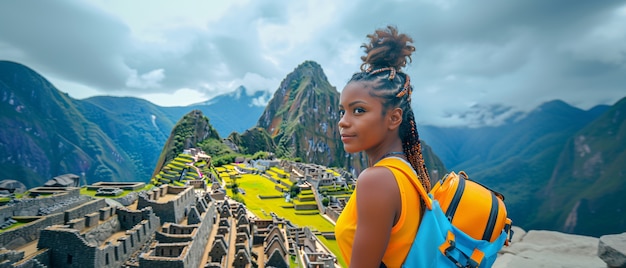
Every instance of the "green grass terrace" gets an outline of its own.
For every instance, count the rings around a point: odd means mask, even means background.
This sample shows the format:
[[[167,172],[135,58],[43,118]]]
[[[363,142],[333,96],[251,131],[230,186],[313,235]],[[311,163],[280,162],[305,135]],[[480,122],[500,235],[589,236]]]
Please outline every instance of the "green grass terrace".
[[[271,219],[271,211],[278,216],[287,219],[299,227],[307,227],[316,232],[334,232],[334,224],[321,215],[318,210],[296,210],[293,204],[315,204],[314,200],[303,202],[295,200],[291,202],[287,202],[282,192],[276,190],[276,183],[262,176],[253,174],[241,174],[237,181],[238,187],[244,190],[246,194],[239,194],[235,197],[231,191],[226,192],[231,198],[243,200],[247,208],[258,217],[262,219]],[[338,248],[336,241],[324,239],[320,234],[318,238],[336,255],[341,266],[346,267],[345,263]],[[309,190],[303,193],[305,197],[313,197],[313,193]],[[216,171],[220,173],[224,172],[228,173],[228,167]]]
[[[117,198],[122,197],[132,192],[138,192],[151,189],[156,186],[152,184],[147,184],[142,188],[134,191],[130,190],[123,190],[123,191],[120,195],[114,196],[96,196],[96,194],[97,190],[91,190],[87,189],[87,186],[83,186],[80,190],[80,194],[97,198]]]

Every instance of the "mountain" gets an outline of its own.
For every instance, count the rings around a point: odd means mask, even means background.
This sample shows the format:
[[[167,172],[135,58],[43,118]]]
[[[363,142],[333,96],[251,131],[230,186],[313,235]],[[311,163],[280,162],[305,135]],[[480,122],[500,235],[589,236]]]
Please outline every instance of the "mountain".
[[[169,116],[174,122],[192,110],[199,110],[210,119],[213,127],[217,130],[221,137],[227,137],[230,133],[235,132],[241,133],[255,125],[258,119],[263,112],[271,94],[266,91],[259,91],[255,92],[251,95],[247,95],[245,87],[241,86],[234,91],[219,95],[205,102],[198,103],[182,107],[161,107]]]
[[[275,140],[277,147],[277,155],[281,157],[300,158],[303,162],[316,163],[328,166],[339,166],[344,163],[345,159],[336,124],[338,117],[337,105],[339,101],[339,93],[328,81],[320,65],[311,61],[306,61],[300,65],[282,81],[258,121],[257,126],[266,130]]]
[[[471,127],[447,127],[423,126],[419,128],[421,137],[431,145],[448,168],[455,169],[471,167],[476,170],[482,170],[486,166],[494,166],[506,161],[511,158],[520,156],[529,157],[536,155],[536,150],[543,150],[545,144],[550,144],[550,140],[561,140],[569,136],[586,125],[609,108],[605,105],[596,107],[588,111],[584,111],[559,100],[555,100],[543,104],[524,116],[497,126]],[[543,140],[544,135],[554,134],[559,137],[548,137],[548,140]],[[538,149],[532,151],[528,146]]]
[[[600,116],[570,137],[559,155],[554,169],[547,184],[539,194],[538,198],[545,200],[539,208],[536,219],[530,226],[539,228],[547,226],[554,227],[558,230],[565,232],[598,236],[608,233],[619,233],[626,230],[626,202],[622,199],[626,189],[626,159],[626,98],[623,98]]]
[[[160,154],[152,175],[153,177],[160,172],[164,164],[170,161],[180,154],[186,149],[195,148],[201,143],[206,140],[211,139],[219,140],[219,136],[216,130],[211,125],[208,118],[202,114],[202,112],[198,110],[194,110],[182,117],[173,128]]]
[[[266,130],[262,128],[255,127],[247,130],[240,134],[236,132],[231,133],[227,139],[229,141],[236,145],[241,153],[253,155],[257,152],[273,152],[277,149],[272,138]]]
[[[75,101],[77,109],[86,119],[94,123],[116,144],[123,148],[132,160],[139,171],[137,178],[142,181],[150,178],[160,152],[168,137],[175,121],[162,111],[162,108],[142,99],[127,97],[116,97],[93,97],[79,101]]]
[[[257,127],[265,129],[272,136],[277,147],[276,152],[279,157],[295,158],[305,162],[345,168],[357,174],[367,166],[367,159],[363,153],[351,154],[345,153],[340,138],[337,123],[339,119],[338,111],[339,93],[334,86],[330,85],[320,65],[312,61],[306,61],[294,69],[281,83],[257,123]],[[431,173],[440,174],[445,173],[445,168],[439,159],[429,150],[428,145],[424,144],[424,158]]]
[[[52,177],[68,173],[72,173],[82,176],[87,182],[119,180],[121,178],[136,178],[141,174],[132,159],[123,148],[108,137],[97,125],[85,118],[79,110],[74,100],[59,91],[44,78],[32,70],[22,65],[6,61],[0,61],[0,124],[3,128],[0,132],[0,169],[4,172],[0,173],[0,180],[15,179],[23,183],[29,188],[39,186]]]
[[[277,156],[330,166],[343,167],[357,174],[367,166],[367,159],[361,154],[345,154],[340,141],[336,122],[339,93],[327,80],[321,67],[315,62],[307,61],[298,66],[283,80],[266,107],[241,133],[232,130],[227,139],[222,139],[213,124],[220,119],[244,124],[243,113],[255,113],[242,88],[206,103],[183,107],[161,107],[137,98],[96,97],[77,101],[62,93],[33,70],[16,63],[0,61],[0,169],[0,180],[15,179],[31,188],[42,184],[53,176],[71,173],[83,176],[88,183],[99,181],[147,181],[163,164],[186,148],[196,145],[213,157],[211,161],[216,164],[229,163],[242,154],[263,156],[260,151],[274,152]],[[598,235],[625,229],[626,216],[620,194],[624,192],[625,134],[625,100],[611,106],[601,105],[585,111],[557,100],[545,103],[527,114],[519,114],[497,126],[446,127],[418,126],[423,142],[423,155],[433,178],[441,177],[447,170],[465,170],[474,179],[505,194],[510,216],[516,225],[529,229],[545,229],[591,235]],[[497,110],[480,114],[504,116],[507,107],[491,107]],[[266,98],[259,94],[257,101]]]
[[[233,92],[218,96],[206,102],[184,107],[161,107],[138,98],[102,96],[76,100],[62,93],[35,72],[18,64],[5,62],[4,66],[10,66],[3,73],[5,109],[14,111],[3,113],[6,126],[14,126],[20,118],[11,114],[22,109],[13,95],[26,93],[15,90],[27,86],[47,93],[39,98],[41,105],[58,109],[68,116],[54,118],[63,121],[58,126],[63,126],[62,131],[52,127],[40,127],[54,134],[68,130],[66,135],[74,135],[76,150],[84,152],[104,164],[96,164],[94,171],[87,171],[94,163],[83,161],[88,167],[79,167],[75,164],[60,163],[61,168],[50,169],[44,165],[28,166],[34,163],[29,160],[15,160],[19,157],[41,155],[37,162],[55,158],[22,150],[30,148],[24,142],[16,141],[13,137],[28,137],[20,133],[14,133],[14,128],[0,131],[6,137],[3,141],[16,147],[6,146],[0,157],[16,166],[7,165],[6,179],[17,178],[28,181],[27,187],[39,186],[52,177],[66,173],[85,173],[88,181],[133,180],[147,181],[153,174],[156,166],[163,162],[159,153],[169,151],[166,144],[171,131],[178,120],[193,111],[199,111],[210,120],[211,126],[217,130],[217,134],[231,132],[227,145],[218,137],[206,142],[204,150],[216,154],[216,160],[228,162],[237,152],[251,155],[259,151],[274,151],[287,157],[332,166],[346,167],[357,173],[367,166],[367,159],[361,154],[349,155],[345,154],[338,136],[336,110],[339,93],[329,83],[320,66],[313,62],[305,62],[285,79],[265,110],[259,107],[268,97],[267,92],[258,92],[248,96],[243,86]],[[54,112],[46,111],[23,119],[21,124],[47,124]],[[264,118],[274,118],[274,123],[281,122],[275,130],[253,126]],[[443,166],[437,158],[427,158],[428,149],[425,145],[427,166],[438,161],[438,166]],[[9,81],[10,76],[19,78],[24,85],[17,85]],[[99,156],[108,152],[117,159],[110,163],[109,159]],[[54,148],[53,144],[45,142],[55,140],[47,139],[41,142],[43,147]],[[33,176],[27,175],[32,169],[39,169]],[[92,152],[84,146],[96,147]],[[56,98],[61,98],[63,103],[56,102]],[[87,129],[93,134],[85,135]],[[17,72],[21,68],[28,71]],[[242,134],[234,130],[242,130]]]
[[[435,152],[452,171],[465,170],[470,177],[504,194],[510,216],[517,225],[532,229],[543,228],[553,230],[561,229],[556,221],[537,221],[545,216],[537,209],[545,203],[544,198],[536,193],[544,191],[554,173],[557,162],[569,139],[608,110],[608,106],[599,106],[587,111],[573,107],[561,101],[554,101],[545,103],[526,115],[513,121],[509,121],[499,126],[489,127],[453,127],[445,128],[430,126],[420,127],[421,136],[431,144]],[[568,194],[560,196],[569,199]]]

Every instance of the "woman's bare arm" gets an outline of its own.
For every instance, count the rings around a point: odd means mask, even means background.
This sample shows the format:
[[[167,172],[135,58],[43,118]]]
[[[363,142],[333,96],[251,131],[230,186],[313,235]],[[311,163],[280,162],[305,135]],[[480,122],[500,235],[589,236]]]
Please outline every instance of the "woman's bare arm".
[[[400,195],[398,185],[391,172],[387,168],[381,167],[373,167],[365,170],[359,177],[357,181],[357,207],[358,221],[353,246],[350,267],[357,267],[361,268],[372,267],[379,267],[389,241],[391,232],[396,216],[400,212],[397,208],[401,206]]]

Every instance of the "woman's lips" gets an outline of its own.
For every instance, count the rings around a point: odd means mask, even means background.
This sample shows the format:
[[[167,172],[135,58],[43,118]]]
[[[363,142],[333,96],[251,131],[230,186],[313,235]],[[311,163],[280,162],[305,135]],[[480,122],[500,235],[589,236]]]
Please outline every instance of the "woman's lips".
[[[354,138],[355,136],[356,135],[348,134],[341,134],[341,138],[342,142],[345,142],[350,140]]]

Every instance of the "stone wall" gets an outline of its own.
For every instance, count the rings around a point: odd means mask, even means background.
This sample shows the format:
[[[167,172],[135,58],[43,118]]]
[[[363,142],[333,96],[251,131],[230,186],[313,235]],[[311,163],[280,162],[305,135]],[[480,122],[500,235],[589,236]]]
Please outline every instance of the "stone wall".
[[[158,197],[162,197],[166,194],[177,194],[176,198],[167,202],[160,202],[152,197],[154,194],[139,195],[137,208],[151,207],[155,213],[160,218],[162,223],[169,222],[179,223],[186,215],[187,209],[188,208],[193,205],[195,206],[196,198],[194,192],[193,187],[178,187],[165,185],[156,189]]]
[[[161,231],[157,231],[155,234],[155,240],[161,243],[180,243],[192,241],[197,232],[198,225],[180,225],[174,224],[166,223],[162,226]]]
[[[181,186],[177,186],[167,185],[167,189],[166,193],[169,194],[179,194],[184,192],[190,189],[187,187]]]
[[[2,267],[2,263],[9,262],[7,263],[12,263],[16,262],[20,260],[24,257],[24,251],[7,250],[7,249],[0,247],[0,267]]]
[[[64,213],[58,213],[50,215],[43,216],[39,219],[23,225],[18,228],[11,229],[0,233],[0,245],[10,249],[14,249],[25,244],[33,241],[39,238],[40,230],[52,225],[64,224]]]
[[[40,198],[26,198],[16,199],[12,202],[0,207],[0,224],[4,223],[9,217],[16,216],[37,216],[39,212],[39,208],[51,207],[57,204],[62,204],[71,199],[81,200],[80,198],[80,189],[76,188],[60,194],[56,194],[48,197]]]
[[[217,214],[217,208],[215,202],[210,202],[205,213],[202,215],[202,219],[195,231],[195,235],[192,241],[185,243],[163,243],[160,240],[155,249],[156,250],[145,253],[140,256],[140,267],[160,268],[181,267],[179,268],[190,267],[202,267],[200,261],[208,242],[213,226],[213,219]],[[167,249],[166,255],[169,254],[169,249],[179,248],[183,244],[187,244],[177,257],[173,257],[169,258],[164,256],[160,256],[162,252],[154,252],[160,249]],[[167,248],[171,245],[174,247]]]
[[[96,199],[83,204],[82,204],[71,209],[66,210],[64,213],[64,219],[66,223],[73,219],[80,218],[84,217],[85,215],[100,211],[98,210],[107,206],[105,199]]]
[[[156,255],[160,257],[171,258],[177,258],[181,255],[183,255],[190,245],[190,243],[188,242],[183,242],[181,243],[160,243],[156,245],[154,251]]]
[[[318,208],[317,204],[295,204],[294,206],[295,210],[314,210],[318,209]]]
[[[125,207],[119,207],[116,211],[120,223],[120,227],[125,230],[131,229],[142,221],[151,217],[150,215],[154,213],[151,207],[144,208],[140,210],[132,210]]]
[[[124,206],[129,206],[137,200],[139,194],[136,192],[131,192],[126,195],[122,197],[112,198],[113,200],[118,202]]]
[[[284,192],[288,192],[289,191],[288,187],[287,189],[283,187],[280,186],[280,184],[278,184],[274,186],[274,189],[277,191],[284,193]]]
[[[95,263],[95,254],[96,248],[95,246],[91,246],[82,238],[77,230],[60,228],[45,228],[41,233],[38,244],[38,248],[48,248],[50,256],[50,266],[55,267],[94,267]]]
[[[101,223],[85,232],[83,236],[88,243],[95,245],[99,245],[103,243],[112,235],[121,230],[119,221],[117,217],[110,217],[110,218]]]
[[[124,190],[128,190],[135,191],[145,187],[145,183],[141,182],[97,182],[95,183],[87,186],[88,191],[89,190],[97,190],[101,188],[118,188]]]
[[[10,266],[7,266],[7,268],[32,268],[49,267],[49,250],[45,249],[44,250],[40,250],[38,251],[34,254],[27,257],[27,258],[20,261]],[[6,268],[4,267],[3,267],[0,265],[1,268]]]
[[[185,267],[201,267],[201,258],[197,258],[197,256],[202,256],[207,245],[213,226],[213,219],[217,214],[217,210],[215,202],[210,202],[205,213],[199,228],[197,234],[194,238],[193,243],[189,248],[186,258],[186,264],[189,265]]]
[[[181,234],[168,234],[160,232],[156,232],[158,233],[155,233],[155,240],[156,240],[162,243],[179,243],[188,242],[192,240],[193,240],[192,234],[187,235]]]
[[[333,267],[335,266],[336,258],[333,256],[325,253],[321,253],[317,252],[310,253],[306,252],[304,257],[305,267]]]
[[[331,219],[336,222],[337,221],[339,216],[341,212],[333,209],[326,208],[324,211],[327,216]]]
[[[38,248],[49,248],[50,260],[49,266],[54,267],[120,267],[133,253],[141,248],[143,244],[149,241],[154,233],[160,226],[159,218],[148,208],[141,211],[143,217],[141,221],[130,229],[126,231],[126,235],[113,242],[108,242],[102,245],[87,241],[77,230],[67,228],[51,227],[42,230],[38,245]],[[110,219],[111,223],[115,219]]]
[[[203,180],[190,180],[186,182],[188,183],[188,184],[196,189],[201,189],[205,190],[206,188],[206,182]]]
[[[184,262],[184,259],[180,258],[155,257],[151,257],[147,259],[145,258],[140,258],[140,263],[139,267],[162,268],[180,268],[193,267],[191,266],[186,266]]]

